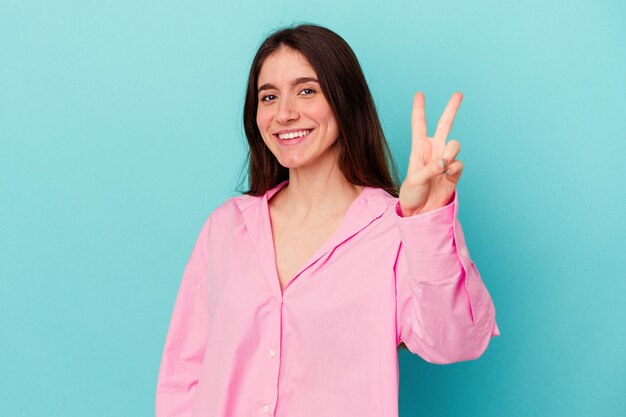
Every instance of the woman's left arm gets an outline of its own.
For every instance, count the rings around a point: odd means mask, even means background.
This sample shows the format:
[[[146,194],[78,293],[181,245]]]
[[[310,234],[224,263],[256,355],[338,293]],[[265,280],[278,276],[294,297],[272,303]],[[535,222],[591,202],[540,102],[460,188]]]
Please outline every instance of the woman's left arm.
[[[455,158],[461,149],[457,140],[446,142],[463,97],[459,92],[454,93],[439,120],[434,137],[427,137],[424,96],[421,92],[414,96],[412,119],[412,146],[406,178],[401,187],[395,210],[402,241],[396,262],[398,337],[413,352],[434,363],[449,363],[478,358],[484,351],[491,337],[499,334],[495,319],[495,310],[490,296],[483,283],[477,268],[469,256],[461,226],[457,216],[458,206],[456,188],[463,170],[463,163]]]
[[[403,217],[398,202],[396,209],[397,222],[402,239],[395,266],[397,293],[397,318],[398,340],[404,342],[409,350],[431,363],[443,364],[476,359],[485,351],[491,338],[500,334],[495,319],[495,310],[493,302],[469,253],[457,214],[458,208],[456,191],[450,203],[438,209],[409,217]]]

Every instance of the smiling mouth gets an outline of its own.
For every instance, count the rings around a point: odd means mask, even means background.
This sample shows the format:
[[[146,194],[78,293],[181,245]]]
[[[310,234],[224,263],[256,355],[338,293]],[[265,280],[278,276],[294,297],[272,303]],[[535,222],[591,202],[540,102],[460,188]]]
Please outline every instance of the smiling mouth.
[[[286,140],[300,138],[307,136],[312,130],[313,129],[306,129],[304,130],[292,132],[287,133],[275,134],[278,138],[282,140]]]

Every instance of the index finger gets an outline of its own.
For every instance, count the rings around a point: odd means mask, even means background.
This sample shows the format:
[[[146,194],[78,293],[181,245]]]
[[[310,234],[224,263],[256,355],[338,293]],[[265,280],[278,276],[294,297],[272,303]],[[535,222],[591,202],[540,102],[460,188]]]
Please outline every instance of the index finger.
[[[417,143],[419,143],[419,140],[427,139],[427,129],[425,115],[425,101],[423,92],[417,92],[414,97],[412,115],[412,136],[413,148],[417,150]]]
[[[445,145],[446,140],[451,130],[457,111],[460,106],[463,96],[460,92],[454,92],[439,120],[434,137],[433,136],[434,141],[440,145]]]

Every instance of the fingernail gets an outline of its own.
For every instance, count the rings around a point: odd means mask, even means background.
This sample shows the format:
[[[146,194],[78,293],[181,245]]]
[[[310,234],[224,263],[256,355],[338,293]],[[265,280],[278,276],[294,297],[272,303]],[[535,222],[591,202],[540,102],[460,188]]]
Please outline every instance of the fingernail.
[[[445,161],[446,160],[442,159],[440,161],[440,166],[442,169],[445,168]]]

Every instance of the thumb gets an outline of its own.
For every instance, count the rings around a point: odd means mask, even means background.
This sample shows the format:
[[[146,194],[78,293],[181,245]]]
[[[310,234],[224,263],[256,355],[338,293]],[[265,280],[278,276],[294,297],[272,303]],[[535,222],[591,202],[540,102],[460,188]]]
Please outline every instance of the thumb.
[[[431,179],[444,172],[448,168],[444,160],[440,158],[432,160],[427,164],[416,171],[414,171],[408,175],[405,181],[406,185],[412,187],[422,187],[425,185],[430,183]]]
[[[425,179],[429,180],[436,176],[445,172],[448,166],[444,159],[438,158],[439,159],[434,159],[429,162],[424,168],[423,173],[426,178]]]

